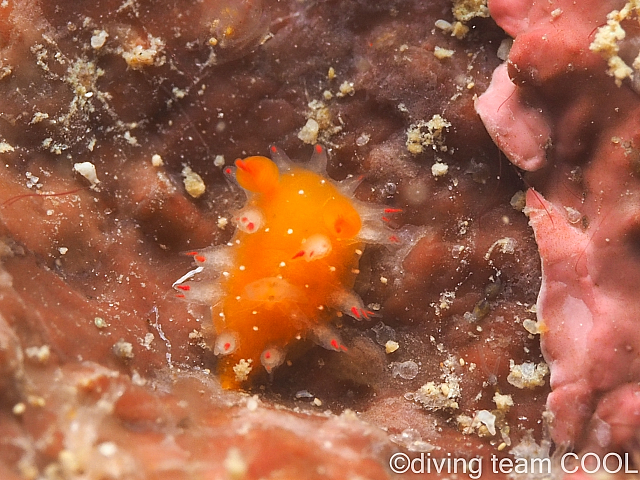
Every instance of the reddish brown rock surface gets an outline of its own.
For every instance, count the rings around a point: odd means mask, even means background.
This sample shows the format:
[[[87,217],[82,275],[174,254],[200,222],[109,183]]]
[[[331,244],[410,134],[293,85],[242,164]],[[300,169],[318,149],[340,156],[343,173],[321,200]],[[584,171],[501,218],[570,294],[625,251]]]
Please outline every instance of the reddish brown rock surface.
[[[525,217],[508,203],[522,185],[491,142],[473,108],[474,95],[486,90],[503,33],[487,18],[471,19],[467,36],[460,40],[433,26],[438,19],[452,20],[449,1],[327,2],[150,1],[48,2],[7,0],[0,7],[0,227],[2,266],[0,273],[0,474],[5,478],[388,478],[391,453],[432,449],[432,456],[484,457],[483,478],[491,477],[489,455],[505,456],[531,432],[540,443],[547,386],[521,389],[506,380],[511,366],[541,363],[538,339],[523,328],[523,321],[533,319],[540,272],[536,246]],[[341,329],[350,353],[329,352],[311,345],[248,393],[220,391],[215,374],[215,358],[198,334],[210,321],[208,308],[186,304],[175,297],[170,285],[191,267],[186,251],[228,241],[234,228],[220,220],[241,204],[240,192],[225,181],[220,165],[249,154],[265,154],[270,143],[281,145],[292,158],[309,158],[310,148],[297,135],[310,117],[319,125],[317,140],[330,148],[330,175],[367,174],[358,197],[404,209],[389,223],[423,228],[425,236],[412,250],[375,248],[364,253],[356,289],[380,316],[370,323],[342,320]],[[186,193],[181,176],[185,164],[202,177],[207,191],[196,199]],[[93,163],[99,183],[92,187],[74,168],[74,163]],[[491,422],[470,424],[477,411],[497,416],[495,433]],[[508,394],[515,405],[497,411],[495,393]],[[448,165],[448,173],[436,178],[431,170],[436,161]],[[451,57],[435,58],[435,47],[453,50]],[[399,349],[387,355],[384,345],[392,339]],[[451,126],[434,128],[438,115]]]

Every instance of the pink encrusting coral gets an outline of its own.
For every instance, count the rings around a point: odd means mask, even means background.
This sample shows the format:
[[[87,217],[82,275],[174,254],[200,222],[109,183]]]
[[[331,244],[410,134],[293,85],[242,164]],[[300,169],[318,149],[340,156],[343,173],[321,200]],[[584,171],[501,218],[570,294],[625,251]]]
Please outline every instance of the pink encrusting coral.
[[[547,404],[554,417],[551,426],[554,441],[582,451],[635,451],[640,427],[640,398],[637,385],[640,380],[640,296],[640,213],[640,100],[633,88],[633,78],[622,78],[611,53],[617,53],[629,63],[637,54],[637,14],[617,25],[633,37],[612,36],[608,47],[603,49],[604,29],[615,29],[616,11],[626,6],[623,1],[599,1],[513,2],[498,0],[488,3],[494,20],[515,38],[506,63],[496,69],[491,86],[475,105],[492,137],[515,165],[528,171],[527,180],[537,189],[527,192],[527,212],[539,246],[543,272],[538,308],[543,353],[550,365],[552,390]]]
[[[550,137],[550,127],[541,112],[523,101],[519,91],[509,78],[507,65],[503,64],[496,69],[493,76],[493,80],[488,90],[476,101],[476,108],[482,115],[484,111],[491,114],[482,116],[487,130],[492,134],[492,138],[514,164],[522,169],[534,171],[546,165],[546,155],[545,151]]]

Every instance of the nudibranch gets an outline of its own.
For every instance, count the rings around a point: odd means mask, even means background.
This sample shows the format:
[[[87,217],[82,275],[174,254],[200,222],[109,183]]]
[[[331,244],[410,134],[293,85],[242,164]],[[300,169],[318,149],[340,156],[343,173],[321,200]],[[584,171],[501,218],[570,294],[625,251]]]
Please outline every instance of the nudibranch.
[[[236,160],[235,167],[227,167],[224,172],[245,190],[248,201],[240,211],[232,212],[236,230],[230,243],[191,253],[197,266],[173,285],[186,299],[208,303],[212,308],[215,335],[212,348],[218,359],[218,370],[223,388],[242,388],[261,367],[270,373],[284,362],[288,348],[300,339],[307,338],[328,349],[339,351],[347,350],[332,322],[337,315],[345,314],[359,320],[369,318],[371,314],[353,288],[364,246],[369,243],[392,243],[397,240],[384,222],[387,214],[398,210],[364,203],[353,197],[361,178],[350,177],[340,182],[331,179],[326,175],[327,154],[323,146],[316,145],[311,160],[304,167],[291,161],[281,150],[271,146],[272,160],[258,155]],[[190,281],[198,276],[199,282]]]

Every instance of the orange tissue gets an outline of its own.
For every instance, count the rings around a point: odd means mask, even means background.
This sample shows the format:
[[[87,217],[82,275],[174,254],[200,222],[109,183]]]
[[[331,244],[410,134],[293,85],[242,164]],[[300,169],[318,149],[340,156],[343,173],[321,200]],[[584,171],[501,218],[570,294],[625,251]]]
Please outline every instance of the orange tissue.
[[[214,335],[212,349],[218,357],[218,372],[224,388],[242,388],[261,368],[270,373],[284,362],[288,348],[301,339],[310,338],[327,349],[347,351],[331,321],[341,312],[360,320],[371,315],[353,289],[359,261],[365,243],[390,243],[389,232],[382,220],[384,213],[393,210],[360,202],[352,196],[360,179],[349,178],[339,183],[326,176],[327,155],[324,148],[318,145],[306,167],[293,163],[281,150],[271,147],[273,161],[259,155],[236,161],[236,168],[225,169],[247,193],[247,201],[244,207],[233,214],[236,231],[229,244],[192,252],[197,268],[173,284],[188,299],[212,304]],[[195,276],[200,281],[188,282]]]

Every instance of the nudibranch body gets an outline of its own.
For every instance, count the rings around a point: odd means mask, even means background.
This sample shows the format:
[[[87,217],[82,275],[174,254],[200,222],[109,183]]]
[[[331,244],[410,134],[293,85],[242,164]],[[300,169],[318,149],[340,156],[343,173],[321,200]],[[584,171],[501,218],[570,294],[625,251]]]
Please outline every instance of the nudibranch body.
[[[239,388],[259,369],[264,368],[269,373],[284,362],[288,346],[303,338],[310,338],[326,348],[338,351],[348,350],[331,324],[335,316],[343,313],[358,319],[368,318],[371,314],[353,289],[360,256],[366,243],[391,243],[396,240],[383,223],[384,214],[395,210],[360,202],[352,196],[361,179],[351,178],[337,183],[326,176],[326,151],[319,144],[306,168],[293,163],[281,150],[271,147],[273,161],[265,157],[252,157],[236,161],[236,168],[225,169],[247,193],[247,202],[240,211],[234,212],[235,234],[228,244],[192,253],[198,267],[173,285],[188,299],[212,304],[215,335],[213,351],[219,357],[218,370],[224,388]],[[197,274],[200,282],[184,283]]]

